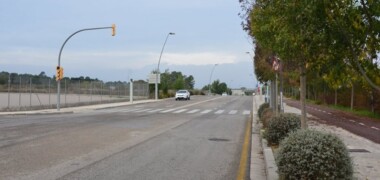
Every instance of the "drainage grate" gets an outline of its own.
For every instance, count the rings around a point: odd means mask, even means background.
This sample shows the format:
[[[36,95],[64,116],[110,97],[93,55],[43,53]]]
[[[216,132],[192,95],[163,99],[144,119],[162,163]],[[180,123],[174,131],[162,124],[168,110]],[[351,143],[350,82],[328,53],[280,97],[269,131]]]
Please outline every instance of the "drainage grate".
[[[219,138],[210,138],[207,140],[213,141],[222,142],[231,141],[229,139]]]
[[[351,152],[364,153],[369,153],[369,151],[365,149],[350,149],[347,151]]]

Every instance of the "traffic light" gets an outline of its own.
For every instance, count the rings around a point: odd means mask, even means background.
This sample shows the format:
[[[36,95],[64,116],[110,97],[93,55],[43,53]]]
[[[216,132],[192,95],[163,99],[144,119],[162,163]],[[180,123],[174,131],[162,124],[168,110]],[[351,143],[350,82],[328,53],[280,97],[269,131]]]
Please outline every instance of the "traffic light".
[[[56,71],[56,81],[58,81],[62,79],[63,77],[63,68],[59,66],[57,66]]]
[[[114,24],[112,24],[112,36],[115,36],[116,34],[116,25]]]

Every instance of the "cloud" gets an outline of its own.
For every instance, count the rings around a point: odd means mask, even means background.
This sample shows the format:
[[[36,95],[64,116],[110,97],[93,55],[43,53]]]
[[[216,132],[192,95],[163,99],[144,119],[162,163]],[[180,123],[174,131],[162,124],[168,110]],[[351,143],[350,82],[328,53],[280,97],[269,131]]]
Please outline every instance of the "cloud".
[[[140,69],[147,66],[156,66],[159,58],[159,53],[155,52],[143,52],[109,51],[105,52],[93,51],[76,52],[70,51],[64,51],[61,56],[61,65],[65,67],[71,67],[76,69],[81,68],[110,69]],[[42,66],[40,65],[49,66],[56,66],[58,63],[58,53],[52,51],[36,49],[20,49],[0,53],[0,64],[5,65]],[[161,58],[161,64],[176,65],[200,65],[223,64],[237,63],[237,57],[231,54],[218,52],[183,53],[164,53]]]
[[[237,58],[234,56],[230,54],[214,52],[206,52],[202,53],[173,53],[165,54],[165,57],[161,61],[170,65],[199,65],[220,64],[226,64],[235,63]]]

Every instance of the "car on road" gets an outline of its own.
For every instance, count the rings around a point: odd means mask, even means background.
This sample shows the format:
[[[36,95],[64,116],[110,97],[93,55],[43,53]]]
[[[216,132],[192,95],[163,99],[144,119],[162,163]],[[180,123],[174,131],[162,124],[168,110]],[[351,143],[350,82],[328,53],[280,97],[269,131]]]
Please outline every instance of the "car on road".
[[[190,92],[187,90],[178,90],[175,95],[175,100],[179,100],[183,99],[186,100],[190,100]]]

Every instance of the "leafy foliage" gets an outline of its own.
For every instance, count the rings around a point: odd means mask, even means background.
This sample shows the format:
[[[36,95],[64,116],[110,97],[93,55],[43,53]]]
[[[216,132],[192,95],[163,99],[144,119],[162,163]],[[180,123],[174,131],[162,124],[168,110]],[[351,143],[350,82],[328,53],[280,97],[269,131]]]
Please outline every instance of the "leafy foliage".
[[[281,140],[285,138],[288,134],[289,133],[297,130],[300,129],[301,125],[300,117],[295,114],[287,113],[283,114],[278,115],[280,116],[275,116],[273,117],[269,120],[267,129],[266,134],[266,140],[267,138],[269,144],[276,145],[278,145]]]
[[[269,108],[269,103],[264,103],[260,105],[258,109],[258,116],[261,120],[263,113],[263,111],[268,108]]]
[[[278,153],[276,157],[279,174],[286,179],[353,179],[353,166],[347,149],[342,141],[336,136],[319,132],[315,130],[300,130],[295,132],[290,133],[288,137],[281,141]]]

